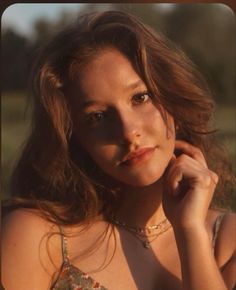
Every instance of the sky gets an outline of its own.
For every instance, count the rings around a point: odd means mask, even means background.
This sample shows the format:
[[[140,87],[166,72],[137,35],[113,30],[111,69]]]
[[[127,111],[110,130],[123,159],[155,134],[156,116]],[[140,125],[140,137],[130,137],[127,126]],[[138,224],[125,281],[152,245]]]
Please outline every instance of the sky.
[[[72,12],[74,13],[79,11],[83,6],[88,4],[76,3],[77,4],[71,3],[54,3],[49,4],[45,3],[18,3],[10,6],[4,11],[2,17],[1,21],[2,29],[8,27],[13,28],[19,33],[25,35],[30,35],[33,31],[33,22],[39,18],[47,18],[50,20],[56,20],[63,10],[64,11]],[[173,8],[173,4],[157,4],[161,10],[168,10]]]
[[[43,3],[39,4],[33,3],[22,4],[18,3],[19,4],[14,4],[8,7],[3,13],[1,20],[1,24],[3,29],[7,27],[13,27],[18,32],[22,34],[30,34],[32,31],[32,24],[36,19],[44,17],[52,20],[57,19],[62,11],[74,12],[79,11],[80,7],[85,4],[56,4],[51,4]]]

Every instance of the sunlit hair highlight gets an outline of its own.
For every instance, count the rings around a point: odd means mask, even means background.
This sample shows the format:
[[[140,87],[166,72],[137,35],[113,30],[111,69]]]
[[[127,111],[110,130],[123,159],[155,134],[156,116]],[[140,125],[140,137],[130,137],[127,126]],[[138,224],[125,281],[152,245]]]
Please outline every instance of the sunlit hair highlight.
[[[33,74],[33,86],[34,106],[32,131],[13,175],[12,184],[12,191],[19,204],[29,207],[39,208],[46,218],[63,225],[70,225],[88,222],[98,215],[109,216],[119,204],[119,190],[101,182],[99,169],[76,142],[73,133],[72,105],[73,101],[70,92],[76,82],[79,82],[81,71],[101,52],[110,47],[117,49],[129,59],[135,70],[145,83],[153,99],[162,110],[163,117],[166,121],[166,111],[172,115],[178,128],[177,137],[193,144],[202,150],[210,168],[219,175],[220,181],[214,198],[213,205],[221,205],[227,198],[226,193],[230,192],[233,182],[230,166],[226,156],[215,140],[212,119],[214,108],[214,103],[209,88],[191,61],[186,57],[184,53],[162,35],[155,32],[136,17],[123,12],[113,11],[98,13],[91,13],[83,16],[77,21],[54,37],[43,49],[36,63]]]

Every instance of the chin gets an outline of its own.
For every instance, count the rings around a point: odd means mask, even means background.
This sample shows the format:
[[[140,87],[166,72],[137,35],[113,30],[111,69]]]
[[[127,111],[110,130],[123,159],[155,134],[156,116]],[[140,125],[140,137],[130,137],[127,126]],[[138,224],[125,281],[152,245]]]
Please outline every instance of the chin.
[[[115,179],[124,184],[131,186],[139,187],[143,187],[148,186],[153,184],[162,178],[163,174],[165,169],[161,170],[158,171],[160,172],[155,171],[155,172],[146,172],[142,174],[125,174],[122,176],[114,176]]]
[[[136,187],[146,187],[151,185],[157,182],[159,179],[152,180],[148,179],[150,180],[127,180],[127,182],[124,181],[123,183],[126,185]]]

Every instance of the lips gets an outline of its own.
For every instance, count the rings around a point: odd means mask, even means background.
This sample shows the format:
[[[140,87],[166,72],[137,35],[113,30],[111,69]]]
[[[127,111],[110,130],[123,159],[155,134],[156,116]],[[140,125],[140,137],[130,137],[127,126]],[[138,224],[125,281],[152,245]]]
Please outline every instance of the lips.
[[[123,165],[129,166],[133,166],[138,164],[150,158],[152,154],[156,148],[157,147],[145,147],[147,148],[142,148],[136,151],[129,153],[120,164]]]

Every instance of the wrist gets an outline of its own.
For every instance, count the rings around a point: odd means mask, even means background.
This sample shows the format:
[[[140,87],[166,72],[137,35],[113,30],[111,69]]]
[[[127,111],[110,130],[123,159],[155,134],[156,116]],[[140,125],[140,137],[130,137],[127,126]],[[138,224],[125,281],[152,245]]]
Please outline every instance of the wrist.
[[[173,229],[176,237],[197,238],[202,236],[203,237],[208,236],[207,230],[204,222],[204,224],[199,223],[195,223],[190,225],[190,224],[182,226],[173,226]]]

